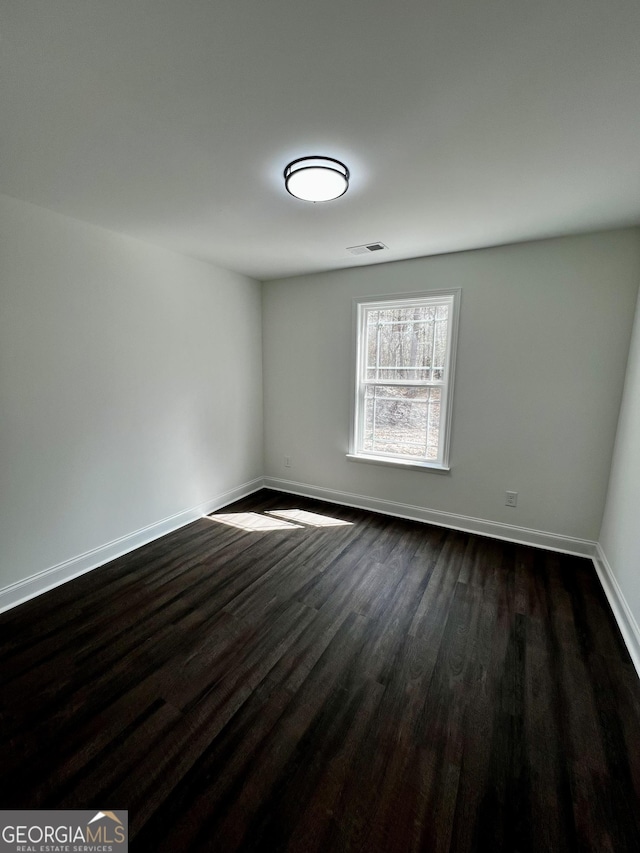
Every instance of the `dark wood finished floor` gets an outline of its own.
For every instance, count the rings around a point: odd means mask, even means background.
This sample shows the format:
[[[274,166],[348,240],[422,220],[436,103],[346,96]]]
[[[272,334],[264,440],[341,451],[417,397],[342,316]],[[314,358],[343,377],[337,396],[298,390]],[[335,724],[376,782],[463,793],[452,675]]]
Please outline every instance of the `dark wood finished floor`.
[[[251,531],[204,519],[1,616],[0,764],[5,783],[2,808],[128,808],[134,851],[436,851],[640,851],[640,687],[590,561],[265,491],[224,510],[242,523],[270,524],[270,510],[299,509],[349,523],[314,527],[308,518],[282,529]]]

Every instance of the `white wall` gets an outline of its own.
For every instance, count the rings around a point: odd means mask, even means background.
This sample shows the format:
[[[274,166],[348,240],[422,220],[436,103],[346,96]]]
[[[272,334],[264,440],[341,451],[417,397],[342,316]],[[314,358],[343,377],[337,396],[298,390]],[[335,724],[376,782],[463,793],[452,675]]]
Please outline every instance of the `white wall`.
[[[5,197],[0,198],[0,588],[211,499],[262,475],[261,287],[258,282]]]
[[[637,228],[620,231],[551,240],[272,281],[263,286],[263,318],[265,390],[265,465],[269,477],[589,540],[596,540],[602,517],[640,271],[640,236]],[[345,460],[349,431],[352,349],[351,302],[357,296],[447,288],[462,287],[460,331],[453,418],[450,473],[399,470]],[[505,489],[519,491],[519,505],[515,510],[503,506]],[[283,456],[291,456],[292,468],[284,468]]]
[[[640,624],[640,303],[639,299],[630,352],[607,499],[600,539],[600,544],[615,577],[637,623]]]

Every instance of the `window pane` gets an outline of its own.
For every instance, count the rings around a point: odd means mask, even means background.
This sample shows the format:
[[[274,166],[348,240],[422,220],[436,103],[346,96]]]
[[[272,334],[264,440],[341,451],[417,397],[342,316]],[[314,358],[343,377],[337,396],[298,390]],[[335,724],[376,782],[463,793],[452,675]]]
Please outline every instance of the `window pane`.
[[[367,347],[366,354],[366,378],[375,380],[377,376],[378,324],[378,319],[379,311],[368,311],[366,334]]]
[[[367,386],[365,390],[365,407],[363,452],[392,454],[431,460],[437,459],[440,416],[441,388],[394,386]]]
[[[367,348],[365,378],[371,380],[422,380],[429,381],[435,379],[433,369],[439,369],[441,376],[446,354],[448,316],[449,306],[413,306],[383,310],[375,309],[367,310],[366,336]]]

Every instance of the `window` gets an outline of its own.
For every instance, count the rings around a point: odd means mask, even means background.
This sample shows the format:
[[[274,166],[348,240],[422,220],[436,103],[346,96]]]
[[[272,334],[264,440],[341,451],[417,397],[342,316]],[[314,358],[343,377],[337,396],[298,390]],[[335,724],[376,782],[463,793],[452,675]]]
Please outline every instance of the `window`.
[[[355,300],[356,352],[356,380],[350,458],[432,468],[449,468],[449,440],[455,352],[460,291],[440,291],[387,298],[370,298]]]

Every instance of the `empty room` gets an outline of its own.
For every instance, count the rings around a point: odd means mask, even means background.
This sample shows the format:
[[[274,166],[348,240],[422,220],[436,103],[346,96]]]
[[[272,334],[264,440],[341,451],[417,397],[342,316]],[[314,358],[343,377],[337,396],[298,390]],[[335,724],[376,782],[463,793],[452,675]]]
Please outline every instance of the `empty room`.
[[[291,0],[0,0],[0,768],[0,850],[25,851],[380,851],[639,851],[640,843],[640,4],[617,0],[410,0],[406,4]]]

